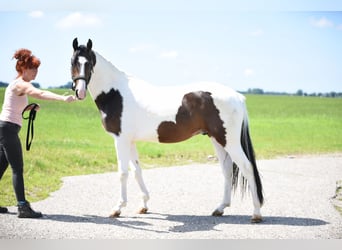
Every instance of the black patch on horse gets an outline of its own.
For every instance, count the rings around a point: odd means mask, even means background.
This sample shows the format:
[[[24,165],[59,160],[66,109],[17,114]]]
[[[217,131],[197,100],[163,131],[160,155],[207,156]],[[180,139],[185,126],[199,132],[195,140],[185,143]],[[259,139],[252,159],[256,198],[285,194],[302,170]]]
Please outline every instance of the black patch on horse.
[[[105,129],[109,132],[113,133],[118,136],[121,132],[121,120],[123,109],[123,98],[119,91],[112,88],[108,93],[103,92],[99,95],[96,97],[95,102],[99,110],[103,112],[106,116],[102,118],[102,122]]]
[[[179,108],[175,118],[176,122],[170,121],[165,121],[161,122],[157,129],[159,142],[170,143],[183,141],[191,137],[196,134],[201,133],[206,134],[210,137],[214,137],[223,147],[226,145],[226,132],[219,114],[219,111],[216,107],[210,92],[199,91],[197,92],[192,92],[185,94],[182,100],[182,104]]]

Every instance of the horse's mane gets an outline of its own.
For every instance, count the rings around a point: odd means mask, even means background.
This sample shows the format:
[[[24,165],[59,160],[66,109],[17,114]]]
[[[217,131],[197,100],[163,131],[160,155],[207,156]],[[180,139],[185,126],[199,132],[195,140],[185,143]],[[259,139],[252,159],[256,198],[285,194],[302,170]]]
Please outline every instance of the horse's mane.
[[[99,65],[109,72],[114,71],[112,72],[125,74],[124,72],[119,70],[114,64],[99,53],[95,51],[94,52],[96,56],[97,64]],[[96,68],[96,65],[95,66]]]

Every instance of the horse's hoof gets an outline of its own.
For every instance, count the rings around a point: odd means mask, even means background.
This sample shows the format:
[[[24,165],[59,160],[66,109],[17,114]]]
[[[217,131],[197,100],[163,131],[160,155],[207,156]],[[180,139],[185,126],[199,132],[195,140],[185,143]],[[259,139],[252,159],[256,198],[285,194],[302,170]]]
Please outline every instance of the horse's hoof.
[[[146,214],[148,210],[148,208],[141,208],[138,212],[138,214]]]
[[[259,223],[263,221],[261,220],[263,220],[261,215],[253,215],[251,219],[251,223]]]
[[[212,216],[222,216],[223,215],[223,211],[215,210],[212,214]]]
[[[109,218],[116,218],[120,216],[121,212],[122,211],[115,211],[109,215]]]

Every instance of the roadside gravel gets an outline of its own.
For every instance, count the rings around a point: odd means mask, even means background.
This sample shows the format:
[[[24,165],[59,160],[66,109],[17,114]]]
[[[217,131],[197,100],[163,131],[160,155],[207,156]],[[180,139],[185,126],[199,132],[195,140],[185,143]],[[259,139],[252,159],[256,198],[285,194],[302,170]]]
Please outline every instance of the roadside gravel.
[[[143,172],[146,184],[150,192],[149,213],[142,215],[136,213],[140,203],[140,193],[132,175],[128,182],[128,192],[129,202],[119,218],[111,219],[107,217],[112,207],[117,201],[119,190],[118,173],[111,173],[70,177],[63,178],[63,185],[61,189],[53,193],[45,200],[31,204],[34,209],[43,212],[44,217],[40,219],[19,219],[16,215],[17,207],[9,207],[10,214],[0,214],[0,239],[323,239],[342,239],[342,216],[337,212],[332,204],[332,198],[335,194],[336,182],[342,179],[342,154],[332,154],[330,155],[291,157],[258,161],[259,170],[261,174],[265,192],[265,202],[262,212],[265,220],[260,224],[251,224],[250,219],[253,209],[250,194],[242,199],[239,190],[233,196],[231,207],[226,209],[223,217],[214,217],[210,215],[222,198],[223,179],[218,164],[200,164],[145,170]]]

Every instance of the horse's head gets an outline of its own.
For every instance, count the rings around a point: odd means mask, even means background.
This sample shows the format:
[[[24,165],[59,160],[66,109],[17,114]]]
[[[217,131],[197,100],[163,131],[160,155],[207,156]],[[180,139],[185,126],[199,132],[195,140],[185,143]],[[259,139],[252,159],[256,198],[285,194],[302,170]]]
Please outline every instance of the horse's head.
[[[75,92],[76,96],[79,100],[83,100],[86,96],[87,87],[91,78],[92,73],[94,67],[96,63],[96,58],[95,54],[92,50],[92,41],[89,39],[86,46],[84,45],[78,45],[77,37],[73,41],[73,47],[74,51],[73,55],[71,59],[71,73],[73,82],[72,84],[72,88]]]

